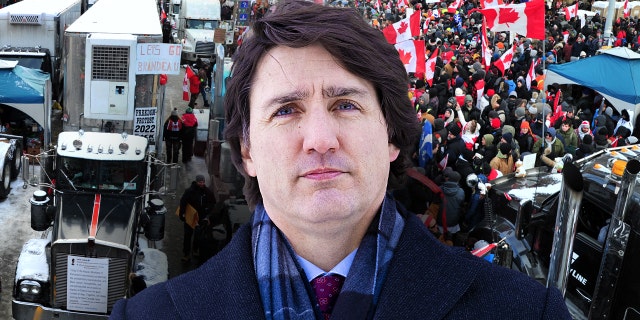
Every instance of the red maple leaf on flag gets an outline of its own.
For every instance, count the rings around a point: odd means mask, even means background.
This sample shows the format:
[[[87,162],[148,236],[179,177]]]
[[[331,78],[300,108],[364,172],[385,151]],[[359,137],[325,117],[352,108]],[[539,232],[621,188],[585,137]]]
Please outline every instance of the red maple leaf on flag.
[[[498,21],[499,24],[506,24],[508,27],[509,25],[507,24],[515,22],[519,19],[519,14],[512,8],[499,8],[500,12],[498,16],[499,20]]]
[[[399,34],[401,34],[405,33],[407,29],[410,26],[404,21],[403,20],[400,24],[400,26],[397,30]]]
[[[398,51],[400,59],[405,65],[410,63],[412,56],[411,52],[405,52],[404,50],[400,49]]]
[[[503,61],[507,62],[511,62],[512,60],[512,58],[513,54],[511,53],[507,53],[509,54],[506,54],[503,60]]]

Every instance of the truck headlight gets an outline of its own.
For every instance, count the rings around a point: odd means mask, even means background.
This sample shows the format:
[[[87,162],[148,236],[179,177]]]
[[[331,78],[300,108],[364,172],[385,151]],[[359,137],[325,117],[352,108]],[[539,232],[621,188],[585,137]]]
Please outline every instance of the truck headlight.
[[[20,297],[24,300],[31,301],[35,301],[40,298],[42,290],[40,283],[36,281],[30,280],[25,280],[20,283],[19,287],[19,291]]]

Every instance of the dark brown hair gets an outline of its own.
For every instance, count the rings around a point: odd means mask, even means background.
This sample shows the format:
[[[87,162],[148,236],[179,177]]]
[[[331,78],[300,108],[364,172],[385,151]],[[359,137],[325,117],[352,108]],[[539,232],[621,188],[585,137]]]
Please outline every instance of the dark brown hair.
[[[251,208],[261,201],[257,178],[248,176],[244,170],[241,155],[241,144],[249,145],[249,126],[250,104],[249,98],[259,61],[269,50],[277,46],[299,48],[311,45],[320,45],[325,49],[349,72],[372,83],[376,91],[387,125],[389,141],[401,150],[400,156],[391,165],[392,174],[400,175],[410,163],[410,156],[415,148],[414,144],[420,133],[420,125],[407,93],[408,76],[395,48],[387,42],[381,32],[367,25],[355,9],[328,7],[301,0],[285,0],[277,3],[274,10],[253,24],[248,35],[235,53],[231,76],[227,83],[227,89],[224,104],[226,121],[224,135],[230,145],[233,164],[245,178],[244,194]]]

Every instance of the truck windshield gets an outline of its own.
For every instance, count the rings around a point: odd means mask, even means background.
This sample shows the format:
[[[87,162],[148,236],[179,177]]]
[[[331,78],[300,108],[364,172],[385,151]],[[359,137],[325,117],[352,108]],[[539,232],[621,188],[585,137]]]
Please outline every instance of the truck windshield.
[[[190,19],[186,19],[187,29],[195,29],[214,30],[216,27],[217,29],[218,21],[214,20],[208,20]]]
[[[142,192],[142,187],[144,183],[144,177],[142,169],[144,168],[144,162],[118,161],[101,161],[81,159],[75,158],[61,157],[58,162],[59,166],[57,183],[57,187],[62,189],[81,190],[101,190],[128,193],[137,193]]]
[[[173,7],[173,13],[175,14],[179,14],[180,12],[180,3],[175,4],[174,2]]]

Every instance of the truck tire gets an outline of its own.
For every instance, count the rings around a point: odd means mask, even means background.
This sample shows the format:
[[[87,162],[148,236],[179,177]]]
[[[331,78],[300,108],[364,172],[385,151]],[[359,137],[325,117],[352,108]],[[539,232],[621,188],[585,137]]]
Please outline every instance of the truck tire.
[[[21,159],[23,151],[21,146],[17,143],[13,154],[13,158],[11,161],[11,181],[15,181],[18,176],[20,172],[22,163]]]
[[[0,181],[0,199],[5,199],[7,198],[10,191],[11,175],[11,166],[9,162],[5,161],[2,172],[2,181]],[[9,159],[4,159],[7,160]]]

